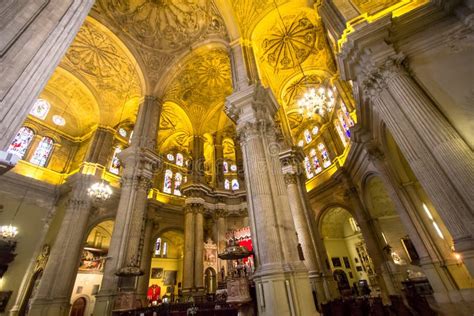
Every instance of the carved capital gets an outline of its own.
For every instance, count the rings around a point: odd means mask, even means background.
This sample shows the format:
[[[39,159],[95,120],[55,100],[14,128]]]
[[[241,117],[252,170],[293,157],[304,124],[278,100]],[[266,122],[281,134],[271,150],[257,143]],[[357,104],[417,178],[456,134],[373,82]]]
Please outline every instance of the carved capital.
[[[297,183],[297,175],[295,174],[290,173],[286,173],[285,175],[284,173],[284,180],[286,185],[295,184]]]

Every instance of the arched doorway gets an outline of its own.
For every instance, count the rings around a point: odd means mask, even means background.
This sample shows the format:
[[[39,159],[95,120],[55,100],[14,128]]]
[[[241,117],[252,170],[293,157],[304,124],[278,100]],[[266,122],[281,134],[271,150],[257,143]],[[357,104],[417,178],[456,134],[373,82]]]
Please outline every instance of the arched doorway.
[[[74,302],[72,306],[70,316],[84,316],[85,311],[87,303],[85,299],[82,297],[81,297],[74,301]]]
[[[339,291],[342,296],[348,296],[353,294],[351,289],[355,284],[356,288],[363,279],[372,287],[376,285],[374,265],[368,253],[366,244],[363,237],[359,226],[349,211],[341,207],[334,207],[327,210],[321,218],[320,225],[321,236],[323,240],[327,255],[327,266],[332,272],[336,282],[337,282]]]
[[[210,267],[205,270],[205,285],[206,293],[209,294],[213,294],[216,292],[217,286],[216,271],[212,268]]]
[[[33,276],[31,280],[24,300],[20,309],[19,314],[21,316],[27,315],[30,307],[30,301],[35,295],[41,279],[43,273],[43,269],[39,269],[41,270],[36,271]]]

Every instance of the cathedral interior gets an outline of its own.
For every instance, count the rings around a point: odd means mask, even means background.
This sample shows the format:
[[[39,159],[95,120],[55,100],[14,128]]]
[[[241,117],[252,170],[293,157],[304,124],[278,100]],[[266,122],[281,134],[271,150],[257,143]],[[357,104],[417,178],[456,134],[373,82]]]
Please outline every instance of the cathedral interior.
[[[474,0],[3,0],[0,13],[0,315],[66,316],[141,315],[262,315],[267,316],[348,315],[474,315]]]

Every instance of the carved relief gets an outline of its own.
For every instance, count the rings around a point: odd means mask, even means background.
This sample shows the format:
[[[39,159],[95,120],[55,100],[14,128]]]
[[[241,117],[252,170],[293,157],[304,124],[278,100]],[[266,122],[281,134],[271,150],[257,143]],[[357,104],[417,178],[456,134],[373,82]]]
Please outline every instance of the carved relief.
[[[101,0],[96,4],[95,11],[104,12],[122,31],[140,46],[144,46],[161,51],[174,51],[182,49],[191,45],[191,44],[205,35],[215,33],[225,34],[224,23],[213,6],[210,0],[115,0],[111,1],[107,0]]]

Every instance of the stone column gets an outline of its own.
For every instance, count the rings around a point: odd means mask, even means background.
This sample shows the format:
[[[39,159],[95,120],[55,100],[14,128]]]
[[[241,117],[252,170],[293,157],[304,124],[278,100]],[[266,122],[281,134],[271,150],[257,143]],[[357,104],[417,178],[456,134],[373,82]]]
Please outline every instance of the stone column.
[[[258,84],[242,87],[227,98],[226,110],[227,114],[236,124],[242,150],[248,201],[250,225],[251,229],[257,268],[254,276],[257,292],[257,303],[259,315],[316,315],[316,310],[314,304],[308,304],[313,301],[307,270],[298,257],[295,227],[289,210],[290,206],[278,155],[281,147],[277,141],[274,119],[278,106],[270,91]]]
[[[137,289],[137,294],[141,297],[143,301],[146,301],[146,296],[148,288],[149,281],[152,256],[154,248],[154,240],[152,240],[152,235],[155,222],[152,218],[148,217],[146,220],[144,236],[143,241],[143,246],[141,258],[140,268],[143,272],[143,275],[139,277]]]
[[[191,292],[194,285],[194,240],[195,236],[194,231],[194,210],[190,205],[186,205],[184,209],[184,242],[183,275],[183,293],[187,293]]]
[[[420,258],[420,264],[434,291],[433,296],[438,303],[445,303],[450,302],[449,292],[457,292],[455,285],[451,282],[451,277],[447,271],[439,266],[439,259],[440,254],[431,240],[416,207],[413,206],[402,194],[398,194],[394,187],[394,180],[390,173],[388,166],[386,166],[384,154],[374,146],[368,145],[369,159],[377,169],[388,193],[395,205],[401,220],[405,227],[411,240],[413,243]],[[417,199],[413,202],[421,204],[421,202]]]
[[[51,250],[50,256],[48,261],[38,288],[37,296],[34,298],[28,315],[55,316],[65,316],[69,314],[70,304],[70,299],[79,264],[86,232],[91,206],[87,190],[91,184],[92,177],[78,173],[78,178],[73,180],[73,187],[68,199],[64,217],[57,236]]]
[[[299,189],[299,175],[302,174],[301,166],[304,159],[304,154],[297,148],[290,148],[280,153],[280,159],[282,163],[282,169],[287,190],[291,213],[294,223],[299,243],[301,244],[305,265],[309,273],[309,278],[313,288],[318,296],[318,302],[323,302],[325,297],[323,285],[320,276],[320,270],[318,266],[315,250],[314,237],[311,230],[312,227],[308,221],[308,217],[306,213],[305,203],[304,199],[308,199],[306,195],[302,195],[302,193]]]
[[[194,255],[194,286],[196,291],[200,293],[204,290],[204,283],[203,276],[204,264],[203,260],[204,260],[203,254],[204,250],[204,220],[203,216],[204,208],[200,205],[194,208],[195,216],[195,237],[194,244],[195,248]]]
[[[70,0],[66,1],[58,0],[50,1],[27,1],[4,3],[1,11],[2,27],[2,37],[0,41],[0,53],[2,60],[0,65],[2,81],[0,83],[0,151],[6,149],[22,124],[38,96],[44,88],[49,78],[70,45],[95,1]]]
[[[389,260],[384,253],[382,249],[383,248],[371,222],[367,218],[367,212],[361,200],[357,189],[352,182],[349,175],[345,173],[345,170],[341,169],[342,182],[346,189],[346,195],[354,209],[354,216],[360,228],[370,256],[373,262],[375,270],[375,275],[382,292],[382,297],[385,302],[388,302],[388,295],[397,295],[393,282],[390,269]]]
[[[161,109],[161,105],[154,96],[145,96],[144,100],[140,106],[131,146],[121,152],[119,156],[123,165],[122,186],[118,208],[108,254],[111,258],[106,263],[101,288],[96,297],[96,302],[94,310],[94,315],[109,315],[113,309],[129,309],[134,307],[135,302],[138,297],[136,293],[137,277],[143,273],[140,268],[144,233],[148,191],[151,186],[154,170],[160,160],[155,152],[157,131]],[[117,293],[119,281],[121,281],[121,292]]]
[[[422,139],[407,115],[403,112],[401,107],[390,91],[385,81],[377,77],[379,79],[367,79],[364,84],[366,93],[391,132],[397,144],[407,160],[411,168],[430,198],[453,238],[456,251],[462,254],[465,263],[470,273],[474,275],[474,243],[472,237],[472,227],[473,217],[471,207],[466,203],[474,194],[469,199],[463,196],[466,191],[472,190],[472,185],[466,185],[462,191],[457,189],[454,183],[460,183],[470,177],[469,167],[453,170],[454,166],[445,172],[442,159],[435,156],[438,154],[431,151],[434,145],[428,146],[426,140]],[[455,179],[457,172],[462,169],[466,175]],[[430,122],[420,118],[420,124],[424,126]],[[436,133],[432,136],[439,141],[443,141]],[[467,163],[474,160],[465,158]],[[453,146],[457,141],[453,138]],[[456,158],[452,164],[456,164]],[[448,147],[449,145],[440,147]]]
[[[222,253],[225,250],[226,246],[226,240],[225,236],[226,230],[225,215],[225,211],[223,210],[218,210],[214,213],[216,214],[217,222],[217,247],[218,253]],[[218,279],[221,283],[222,282],[226,281],[222,279],[221,274],[220,272],[222,267],[223,267],[225,271],[225,276],[227,272],[225,260],[217,259],[218,265],[218,269],[217,273],[218,275]]]

